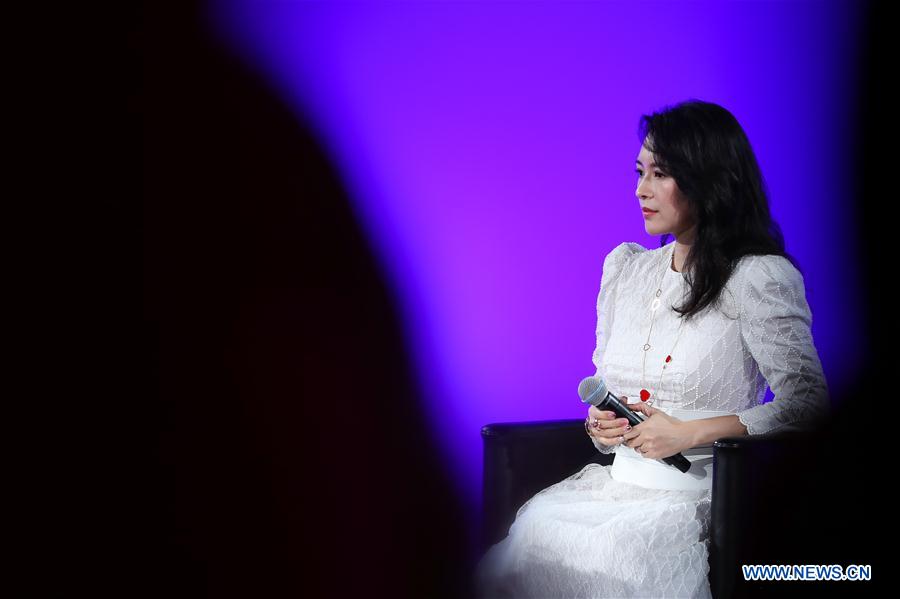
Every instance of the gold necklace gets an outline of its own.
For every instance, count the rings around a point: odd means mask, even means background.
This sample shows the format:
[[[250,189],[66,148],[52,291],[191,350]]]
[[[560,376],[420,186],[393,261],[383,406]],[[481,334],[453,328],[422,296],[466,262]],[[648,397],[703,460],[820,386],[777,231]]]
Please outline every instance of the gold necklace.
[[[657,290],[649,309],[651,317],[650,325],[646,342],[642,346],[643,353],[642,368],[642,387],[640,393],[640,399],[648,405],[652,405],[654,401],[650,401],[652,394],[646,387],[645,378],[646,357],[648,352],[652,347],[649,342],[656,311],[661,306],[662,283],[665,278],[665,270],[663,270]],[[682,316],[675,342],[669,352],[664,359],[657,387],[661,386],[662,377],[668,364],[672,359],[672,353],[680,338],[683,327],[684,319]],[[671,250],[669,253],[669,258],[664,261],[664,269],[670,268],[669,261],[674,267],[674,254],[675,244],[673,241]]]

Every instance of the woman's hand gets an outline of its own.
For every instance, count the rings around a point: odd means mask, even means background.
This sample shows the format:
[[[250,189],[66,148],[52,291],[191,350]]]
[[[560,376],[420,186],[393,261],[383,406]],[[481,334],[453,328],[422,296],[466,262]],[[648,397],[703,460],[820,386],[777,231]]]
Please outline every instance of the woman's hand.
[[[644,457],[650,459],[660,459],[674,455],[693,446],[691,435],[684,421],[673,417],[658,409],[642,403],[628,405],[633,411],[645,414],[648,418],[623,435],[625,445],[634,449]]]
[[[594,406],[590,406],[588,415],[589,421],[589,435],[597,439],[602,444],[608,446],[616,446],[624,441],[623,435],[631,430],[631,426],[625,418],[616,418],[615,413],[611,411],[601,410]],[[624,401],[627,397],[623,396],[619,398]]]

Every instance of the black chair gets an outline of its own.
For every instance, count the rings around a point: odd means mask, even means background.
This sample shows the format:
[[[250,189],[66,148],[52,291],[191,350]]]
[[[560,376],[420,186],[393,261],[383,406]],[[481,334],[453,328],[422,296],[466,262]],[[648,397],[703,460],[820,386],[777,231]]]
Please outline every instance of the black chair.
[[[506,537],[519,507],[537,492],[577,472],[589,463],[611,465],[616,455],[600,453],[586,435],[582,419],[490,424],[482,427],[484,454],[482,551]],[[711,590],[715,598],[736,597],[750,588],[742,576],[740,564],[767,563],[758,554],[758,546],[752,532],[757,529],[754,503],[761,500],[770,468],[787,452],[791,452],[808,442],[808,433],[793,432],[774,435],[757,435],[721,438],[712,445],[714,455],[709,554]]]

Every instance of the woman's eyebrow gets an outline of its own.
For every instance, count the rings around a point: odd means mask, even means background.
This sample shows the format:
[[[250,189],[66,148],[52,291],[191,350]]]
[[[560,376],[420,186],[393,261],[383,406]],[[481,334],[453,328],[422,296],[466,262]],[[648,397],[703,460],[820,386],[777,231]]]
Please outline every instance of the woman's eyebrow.
[[[643,166],[643,164],[640,160],[636,160],[636,162],[642,166]],[[654,162],[650,162],[649,165],[651,166],[655,166],[655,164]]]

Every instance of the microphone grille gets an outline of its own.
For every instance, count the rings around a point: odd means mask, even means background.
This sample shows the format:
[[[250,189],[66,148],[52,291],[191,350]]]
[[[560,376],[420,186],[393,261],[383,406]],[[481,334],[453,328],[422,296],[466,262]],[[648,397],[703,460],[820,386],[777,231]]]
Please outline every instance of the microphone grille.
[[[578,385],[578,393],[583,403],[587,403],[592,405],[596,405],[602,401],[607,395],[607,390],[606,385],[602,378],[598,376],[590,376],[585,378]]]

